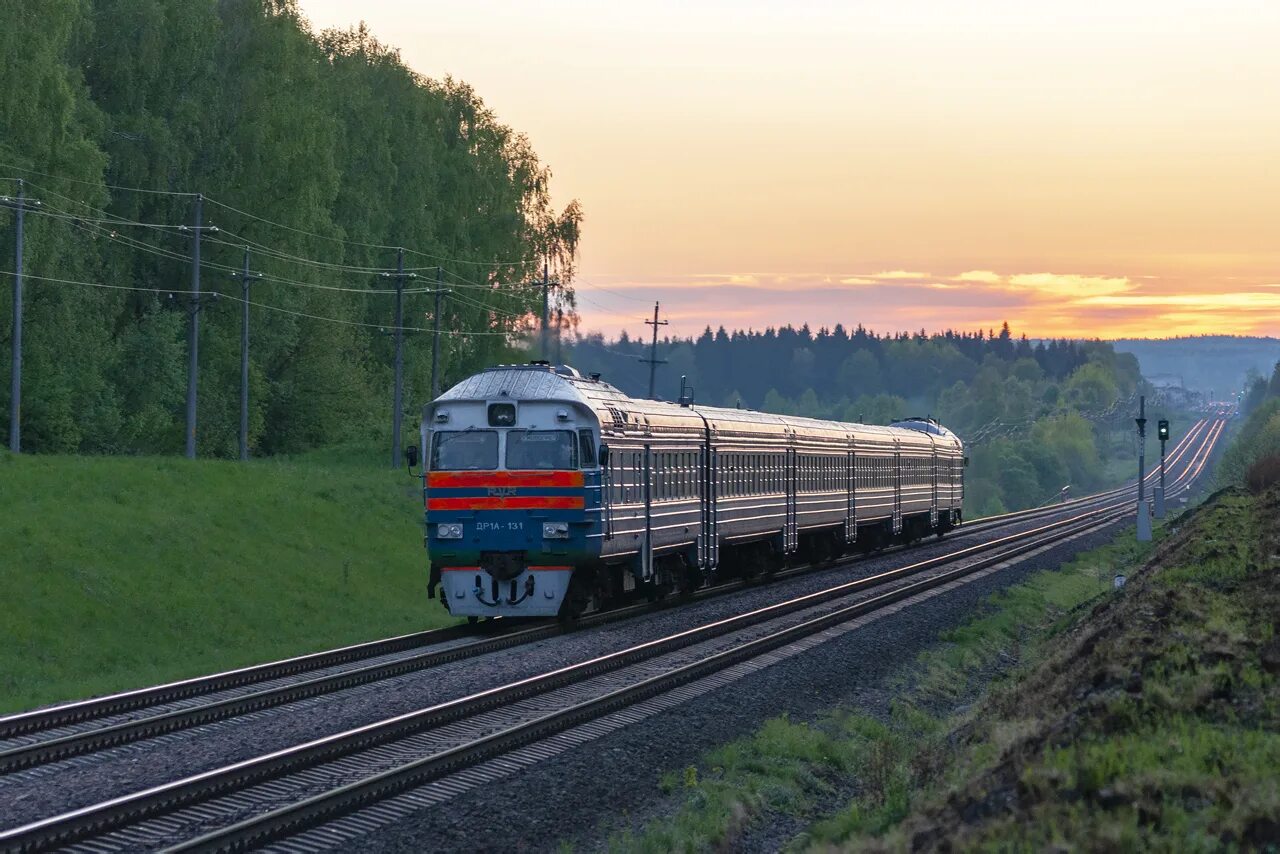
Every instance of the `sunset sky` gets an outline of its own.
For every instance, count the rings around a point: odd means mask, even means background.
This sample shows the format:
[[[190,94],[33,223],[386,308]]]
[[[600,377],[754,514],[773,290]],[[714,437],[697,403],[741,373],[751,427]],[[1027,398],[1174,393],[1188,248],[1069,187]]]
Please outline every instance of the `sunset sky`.
[[[863,325],[883,331],[997,326],[1004,320],[1027,334],[1116,337],[1218,332],[1280,335],[1280,1],[1060,2],[653,0],[644,3],[484,0],[446,4],[403,0],[300,0],[316,29],[365,21],[380,40],[400,47],[407,63],[428,77],[452,76],[472,84],[501,121],[524,133],[553,172],[555,200],[581,199],[586,214],[578,287],[583,329],[639,331],[656,298],[677,334],[697,334],[704,326]]]

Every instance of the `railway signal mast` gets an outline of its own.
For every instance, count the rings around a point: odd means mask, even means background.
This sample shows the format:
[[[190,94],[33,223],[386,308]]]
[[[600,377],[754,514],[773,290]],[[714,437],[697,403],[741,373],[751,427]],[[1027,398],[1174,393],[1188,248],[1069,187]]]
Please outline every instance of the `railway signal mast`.
[[[1152,523],[1149,506],[1145,499],[1144,483],[1145,479],[1145,425],[1147,420],[1145,416],[1145,396],[1141,396],[1140,401],[1140,407],[1139,416],[1135,419],[1138,433],[1138,457],[1137,540],[1143,542],[1152,540]]]
[[[1159,482],[1155,489],[1155,518],[1162,519],[1165,515],[1165,481],[1166,459],[1166,443],[1170,436],[1169,420],[1165,419],[1159,419],[1157,429],[1157,436],[1160,443],[1160,461]]]

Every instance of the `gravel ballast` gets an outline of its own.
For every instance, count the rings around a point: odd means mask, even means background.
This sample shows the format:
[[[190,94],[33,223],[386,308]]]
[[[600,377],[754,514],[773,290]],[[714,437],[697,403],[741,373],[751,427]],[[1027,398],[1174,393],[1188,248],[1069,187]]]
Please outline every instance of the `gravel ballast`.
[[[724,689],[700,697],[500,781],[466,793],[430,811],[418,813],[358,840],[361,850],[389,851],[452,850],[556,850],[563,839],[586,851],[598,846],[621,823],[641,825],[646,817],[666,814],[677,802],[659,792],[658,781],[664,772],[689,766],[711,748],[752,732],[769,718],[785,712],[796,721],[813,720],[836,706],[851,706],[872,714],[887,713],[896,676],[944,631],[964,623],[990,594],[1041,570],[1055,568],[1078,553],[1107,543],[1121,525],[1116,524],[1023,559],[1007,569],[975,580],[942,595],[894,612],[822,645],[745,678]]]

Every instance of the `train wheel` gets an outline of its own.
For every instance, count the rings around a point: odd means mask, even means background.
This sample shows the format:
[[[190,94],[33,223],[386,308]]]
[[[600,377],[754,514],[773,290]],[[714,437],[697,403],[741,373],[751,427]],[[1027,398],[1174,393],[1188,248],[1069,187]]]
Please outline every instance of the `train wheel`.
[[[580,569],[572,573],[569,585],[557,616],[558,620],[563,624],[569,625],[575,622],[588,608],[591,604],[593,591],[593,580],[588,577],[588,573]]]

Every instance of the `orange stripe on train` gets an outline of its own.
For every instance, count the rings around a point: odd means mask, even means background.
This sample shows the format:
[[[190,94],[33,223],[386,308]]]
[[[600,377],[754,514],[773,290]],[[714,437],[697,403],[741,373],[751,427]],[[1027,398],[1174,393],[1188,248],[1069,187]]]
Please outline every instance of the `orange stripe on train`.
[[[513,496],[511,497],[466,497],[452,498],[430,497],[427,502],[427,510],[513,510],[536,509],[583,509],[585,505],[583,496]]]
[[[523,487],[580,487],[584,485],[583,473],[579,471],[495,471],[473,472],[434,471],[428,474],[428,487],[446,488],[502,486]]]

